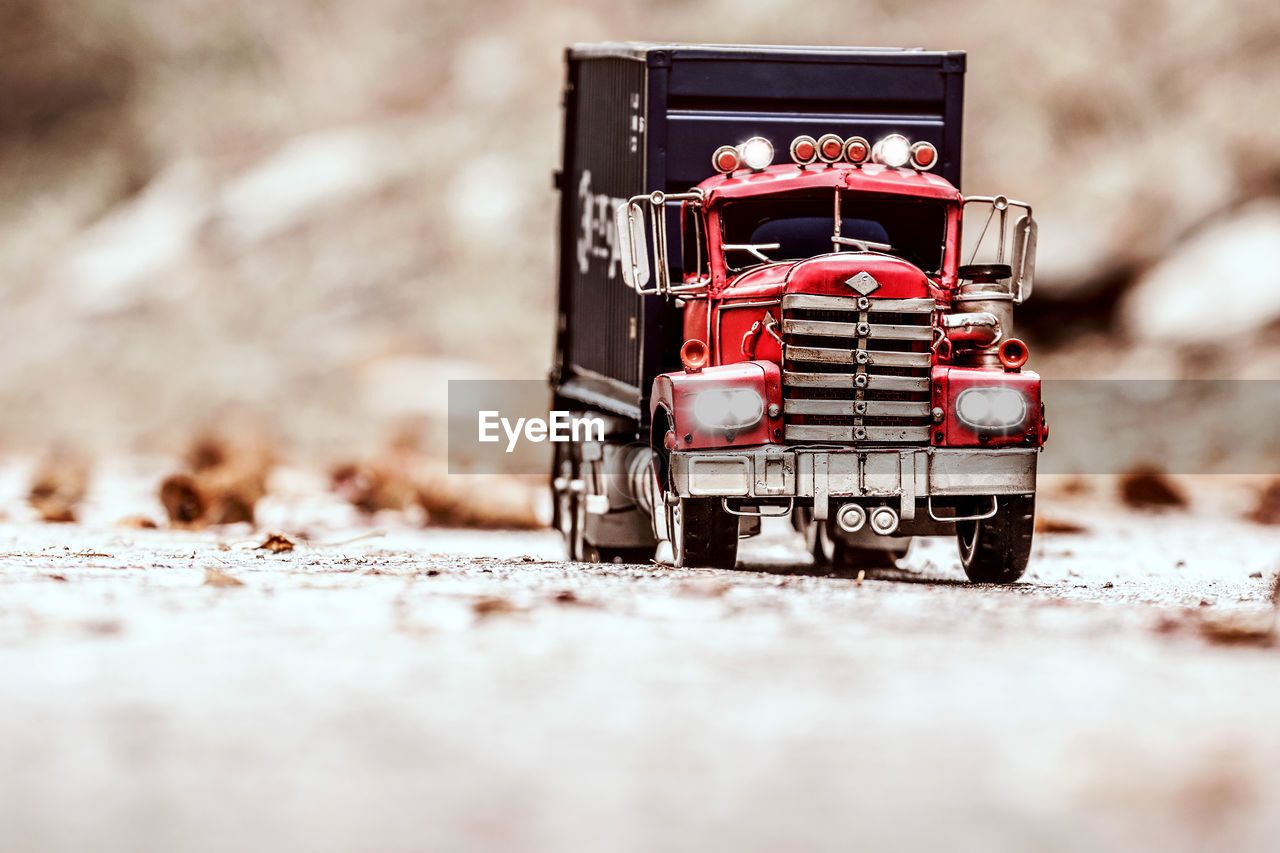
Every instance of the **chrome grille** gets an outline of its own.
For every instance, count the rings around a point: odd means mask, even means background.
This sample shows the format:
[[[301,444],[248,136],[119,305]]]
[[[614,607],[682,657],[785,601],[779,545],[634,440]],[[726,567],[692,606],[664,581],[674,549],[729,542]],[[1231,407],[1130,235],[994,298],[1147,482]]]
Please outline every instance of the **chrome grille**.
[[[784,433],[786,440],[809,442],[928,444],[931,427],[930,379],[933,299],[880,299],[792,294],[782,298]]]

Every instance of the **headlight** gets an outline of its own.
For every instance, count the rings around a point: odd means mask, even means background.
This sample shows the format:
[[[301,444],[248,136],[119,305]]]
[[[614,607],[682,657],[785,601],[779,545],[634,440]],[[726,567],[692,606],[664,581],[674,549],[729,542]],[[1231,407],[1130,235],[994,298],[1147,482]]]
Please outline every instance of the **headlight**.
[[[1028,415],[1028,408],[1026,396],[1015,388],[969,388],[960,392],[956,399],[955,409],[958,420],[976,430],[999,430],[1016,431],[1024,425]]]
[[[693,415],[701,426],[708,430],[725,429],[740,429],[752,426],[759,422],[763,416],[764,402],[762,398],[757,392],[747,389],[717,389],[700,392],[695,398],[693,405]]]
[[[743,164],[755,171],[760,171],[771,165],[774,154],[773,146],[768,140],[762,137],[751,137],[739,147]]]
[[[874,161],[896,169],[905,166],[910,161],[911,153],[911,146],[908,140],[900,134],[893,133],[879,140],[873,148],[872,157]]]

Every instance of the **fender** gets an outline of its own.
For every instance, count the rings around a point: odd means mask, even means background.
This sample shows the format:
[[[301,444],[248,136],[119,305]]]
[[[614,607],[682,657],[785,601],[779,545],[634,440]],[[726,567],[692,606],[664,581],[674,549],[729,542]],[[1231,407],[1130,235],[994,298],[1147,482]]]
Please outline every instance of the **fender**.
[[[934,445],[949,447],[1041,447],[1047,439],[1048,433],[1041,396],[1041,377],[1033,371],[1003,372],[989,369],[937,366],[932,371],[933,399],[943,410],[943,420],[934,427]],[[1021,431],[1003,434],[976,432],[955,417],[956,401],[961,391],[975,387],[1006,387],[1016,389],[1026,397],[1028,418]]]
[[[653,443],[671,450],[748,447],[782,440],[782,421],[781,372],[778,364],[771,361],[748,361],[705,368],[700,371],[662,374],[655,379],[650,399],[652,422],[656,424],[668,423],[671,436],[653,435]],[[764,415],[759,423],[737,431],[707,428],[698,423],[693,414],[694,399],[699,392],[726,388],[747,388],[761,395],[764,401]]]

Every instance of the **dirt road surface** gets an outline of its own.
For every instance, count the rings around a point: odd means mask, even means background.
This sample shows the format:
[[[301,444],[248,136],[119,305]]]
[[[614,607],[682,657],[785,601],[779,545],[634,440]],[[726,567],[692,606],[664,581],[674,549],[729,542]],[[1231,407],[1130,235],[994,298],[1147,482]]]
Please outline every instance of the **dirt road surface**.
[[[1052,501],[1043,512],[1085,526],[1086,533],[1039,535],[1031,573],[1015,587],[965,585],[950,541],[918,543],[899,570],[862,580],[813,576],[785,528],[744,544],[739,571],[679,571],[652,565],[566,565],[554,535],[420,529],[387,517],[364,523],[304,474],[290,474],[260,509],[265,528],[195,532],[119,529],[119,516],[155,509],[153,469],[124,463],[101,472],[78,525],[37,525],[20,502],[23,469],[7,468],[0,483],[0,744],[0,848],[9,851],[444,851],[857,850],[1275,850],[1280,824],[1280,648],[1216,643],[1202,625],[1267,624],[1271,583],[1280,564],[1280,531],[1243,522],[1231,498],[1198,500],[1188,512],[1145,516],[1091,495]],[[253,549],[269,528],[294,536],[299,547],[283,554]]]

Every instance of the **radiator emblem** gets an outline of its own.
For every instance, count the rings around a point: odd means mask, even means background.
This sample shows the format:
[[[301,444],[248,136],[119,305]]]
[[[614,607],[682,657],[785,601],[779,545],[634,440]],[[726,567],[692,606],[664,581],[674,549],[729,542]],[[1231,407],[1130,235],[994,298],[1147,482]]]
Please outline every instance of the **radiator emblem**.
[[[867,272],[862,271],[844,282],[846,284],[863,296],[867,296],[880,287],[879,282]]]

